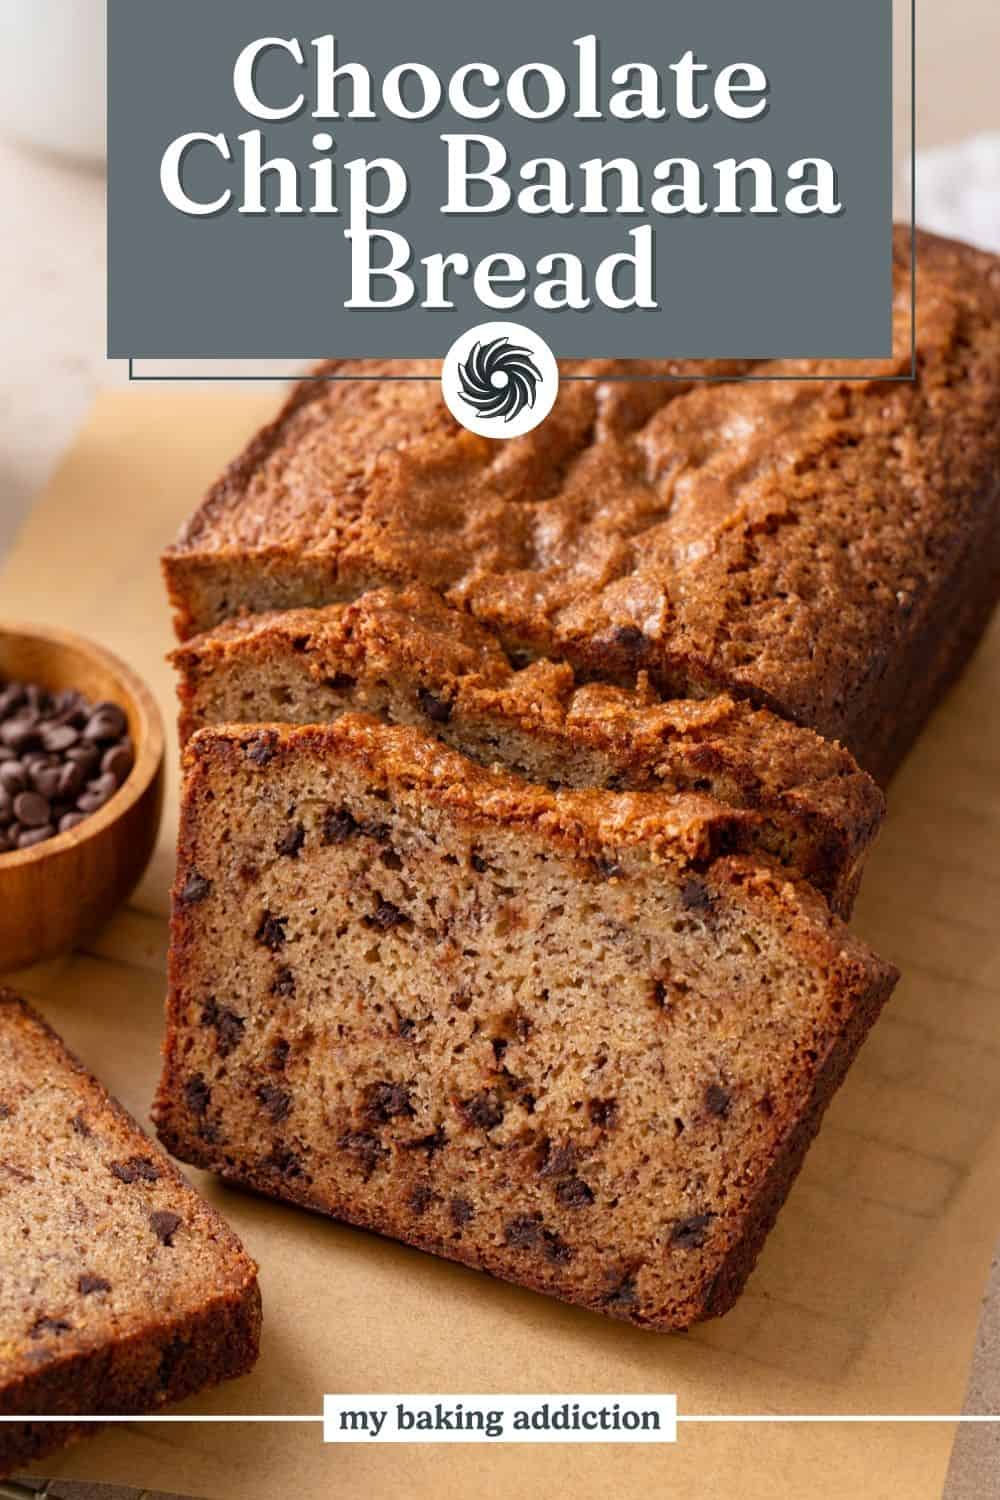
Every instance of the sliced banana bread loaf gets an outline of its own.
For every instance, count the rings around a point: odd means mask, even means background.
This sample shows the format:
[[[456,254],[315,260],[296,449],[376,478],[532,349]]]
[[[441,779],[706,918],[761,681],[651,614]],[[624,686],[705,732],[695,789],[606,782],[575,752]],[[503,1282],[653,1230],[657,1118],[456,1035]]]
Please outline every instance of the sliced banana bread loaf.
[[[375,590],[351,604],[241,618],[193,640],[172,655],[179,674],[181,744],[207,723],[322,723],[352,709],[420,727],[484,764],[497,763],[535,782],[575,787],[702,792],[753,815],[740,826],[741,846],[769,853],[813,882],[841,915],[848,916],[866,856],[883,817],[884,799],[877,786],[842,747],[743,702],[727,698],[660,702],[643,681],[633,690],[598,684],[580,685],[568,664],[539,660],[517,670],[490,630],[446,604],[434,592],[418,586],[404,591]]]
[[[679,1328],[726,1309],[739,1292],[828,1102],[896,976],[851,935],[812,888],[767,859],[720,853],[740,812],[687,793],[551,790],[478,765],[416,730],[348,714],[329,726],[203,729],[189,742],[174,902],[165,1069],[154,1114],[164,1143],[177,1155],[261,1191],[340,1217],[553,1295],[654,1328]]]
[[[448,415],[431,362],[408,367],[428,381],[306,383],[217,485],[164,561],[182,639],[240,611],[333,603],[377,586],[422,581],[498,630],[505,648],[567,660],[585,675],[629,684],[644,669],[663,697],[739,695],[845,744],[869,772],[885,779],[975,643],[1000,588],[1000,259],[952,242],[918,235],[917,380],[910,381],[910,238],[903,230],[896,238],[897,358],[866,365],[870,380],[842,382],[837,364],[767,361],[754,369],[759,376],[824,375],[815,381],[616,383],[650,367],[598,360],[566,371],[596,378],[564,382],[551,416],[530,434],[499,444],[465,431]],[[340,377],[398,373],[398,363],[339,361],[326,370]]]
[[[258,1355],[260,1303],[255,1266],[217,1214],[187,1185],[165,1155],[69,1053],[49,1027],[10,991],[0,990],[0,1418],[146,1413],[250,1369]],[[0,1477],[82,1434],[83,1426],[0,1421]]]

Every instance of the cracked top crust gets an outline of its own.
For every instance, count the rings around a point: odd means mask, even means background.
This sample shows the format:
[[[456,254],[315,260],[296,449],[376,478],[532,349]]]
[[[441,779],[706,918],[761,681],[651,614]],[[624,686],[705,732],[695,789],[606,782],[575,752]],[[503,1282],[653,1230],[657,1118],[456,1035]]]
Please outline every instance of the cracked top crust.
[[[369,587],[420,581],[498,630],[506,646],[564,658],[593,675],[624,682],[645,668],[660,692],[678,695],[732,691],[849,742],[870,689],[897,665],[902,644],[933,628],[936,609],[1000,497],[1000,260],[924,233],[918,236],[917,382],[883,379],[909,373],[909,235],[896,234],[896,356],[864,365],[866,380],[839,380],[837,363],[769,361],[752,366],[753,375],[828,375],[819,382],[735,382],[749,366],[596,361],[563,366],[563,374],[599,377],[564,381],[552,415],[531,434],[498,444],[461,429],[446,411],[437,382],[307,382],[212,491],[165,560],[182,637],[238,611],[351,599]],[[437,374],[433,362],[340,361],[324,368],[329,374]],[[612,377],[654,373],[677,376],[668,383],[619,383]],[[683,376],[708,369],[718,381],[693,385]]]

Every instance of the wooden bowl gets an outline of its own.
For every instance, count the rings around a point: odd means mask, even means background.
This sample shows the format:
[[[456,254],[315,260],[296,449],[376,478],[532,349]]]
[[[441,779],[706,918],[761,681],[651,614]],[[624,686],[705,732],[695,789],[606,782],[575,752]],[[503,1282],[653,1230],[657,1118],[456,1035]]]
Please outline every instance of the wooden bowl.
[[[83,638],[55,628],[22,625],[0,620],[0,680],[36,682],[53,692],[75,687],[90,701],[110,700],[126,712],[136,763],[125,783],[103,807],[75,828],[27,850],[0,855],[0,972],[22,967],[71,948],[98,928],[131,893],[147,867],[157,838],[163,802],[164,731],[157,704],[143,682],[113,654]]]

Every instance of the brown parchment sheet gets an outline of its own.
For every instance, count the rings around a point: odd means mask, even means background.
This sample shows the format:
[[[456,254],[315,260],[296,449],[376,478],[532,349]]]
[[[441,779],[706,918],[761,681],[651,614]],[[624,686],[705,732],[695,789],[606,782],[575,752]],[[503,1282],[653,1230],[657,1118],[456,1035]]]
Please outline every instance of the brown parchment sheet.
[[[265,1313],[262,1359],[253,1375],[188,1403],[194,1414],[319,1414],[324,1391],[479,1392],[677,1392],[680,1414],[960,1412],[990,1258],[1000,1226],[1000,636],[996,626],[892,787],[888,823],[868,873],[854,924],[905,976],[831,1110],[744,1296],[729,1316],[684,1335],[664,1336],[623,1327],[395,1244],[189,1175],[230,1220],[260,1264]],[[953,1424],[684,1424],[676,1446],[324,1446],[318,1424],[162,1425],[134,1423],[107,1431],[41,1466],[60,1477],[112,1481],[223,1500],[344,1494],[424,1500],[466,1497],[746,1497],[939,1497],[954,1436]],[[27,522],[0,579],[0,614],[76,628],[120,653],[151,682],[172,730],[173,684],[164,656],[172,641],[157,555],[215,475],[274,406],[274,396],[190,388],[107,392]],[[84,951],[14,978],[121,1100],[146,1124],[158,1069],[169,887],[176,819],[176,743],[171,733],[167,811],[157,856],[131,904]]]

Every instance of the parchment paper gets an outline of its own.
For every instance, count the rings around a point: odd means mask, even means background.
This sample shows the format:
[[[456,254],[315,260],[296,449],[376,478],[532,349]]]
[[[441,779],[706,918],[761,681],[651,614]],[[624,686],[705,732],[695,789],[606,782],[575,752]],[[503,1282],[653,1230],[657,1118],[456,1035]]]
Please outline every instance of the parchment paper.
[[[682,1418],[693,1415],[954,1413],[961,1409],[985,1277],[1000,1221],[1000,786],[1000,636],[995,629],[891,789],[889,821],[868,873],[855,925],[905,976],[836,1101],[743,1299],[729,1316],[686,1335],[662,1336],[625,1328],[386,1241],[192,1177],[237,1229],[260,1264],[266,1323],[261,1361],[253,1375],[187,1404],[190,1413],[319,1415],[324,1390],[443,1392],[676,1391]],[[462,1497],[745,1497],[938,1497],[947,1465],[953,1424],[702,1425],[683,1423],[675,1447],[324,1447],[317,1423],[117,1427],[46,1463],[46,1472],[224,1499],[341,1494],[441,1500]],[[213,477],[273,406],[273,398],[189,388],[169,393],[132,390],[103,395],[73,450],[31,516],[0,581],[3,614],[75,627],[119,652],[149,680],[172,720],[171,633],[156,557]],[[162,843],[135,900],[84,953],[30,970],[16,981],[128,1107],[145,1121],[158,1069],[168,888],[175,826],[176,778],[172,768]]]

